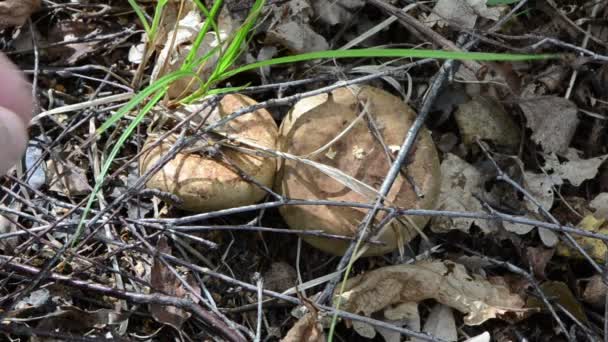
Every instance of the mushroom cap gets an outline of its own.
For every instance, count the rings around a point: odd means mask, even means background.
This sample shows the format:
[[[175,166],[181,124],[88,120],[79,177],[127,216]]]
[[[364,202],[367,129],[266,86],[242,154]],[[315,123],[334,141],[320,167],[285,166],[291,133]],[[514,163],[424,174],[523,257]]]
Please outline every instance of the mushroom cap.
[[[228,164],[219,159],[197,153],[180,152],[159,171],[150,178],[146,185],[149,189],[156,189],[176,195],[184,202],[179,207],[189,211],[204,212],[252,204],[264,199],[266,192],[253,183],[245,180]],[[252,141],[262,146],[275,149],[277,140],[278,128],[270,113],[263,108],[254,112],[243,115],[229,122],[221,128],[225,132]],[[273,183],[276,170],[276,160],[246,153],[229,148],[222,148],[222,151],[230,161],[253,179],[262,184],[271,187]],[[255,104],[254,100],[244,95],[232,94],[224,97],[209,116],[210,121],[218,120],[242,108]],[[140,171],[142,175],[170,150],[175,140],[175,135],[147,151],[140,160]],[[150,136],[145,144],[144,150],[158,140]],[[204,117],[210,113],[208,109],[201,112],[200,117]]]
[[[400,99],[383,90],[367,86],[352,86],[299,101],[286,116],[279,130],[279,150],[298,156],[306,156],[324,146],[342,134],[330,147],[307,158],[313,161],[334,167],[378,190],[382,183],[392,163],[385,149],[369,128],[371,115],[386,147],[396,156],[394,149],[401,145],[416,116],[413,110]],[[409,162],[397,178],[386,199],[388,205],[410,209],[431,209],[435,207],[439,193],[440,181],[440,166],[437,152],[428,130],[422,128],[414,148],[410,153]],[[314,167],[292,160],[281,160],[275,188],[289,199],[327,200],[369,203],[375,200],[353,190]],[[359,224],[367,213],[366,209],[349,207],[317,205],[292,206],[288,205],[280,208],[280,212],[288,225],[293,229],[312,230],[323,230],[328,233],[349,236],[355,236]],[[402,219],[391,221],[376,238],[386,245],[371,245],[366,255],[380,255],[395,250],[401,244],[408,242],[419,232]],[[308,236],[304,240],[327,253],[339,255],[344,254],[349,242]],[[410,219],[421,230],[427,222],[429,217],[415,216]],[[360,114],[365,107],[369,115],[364,115],[346,133],[341,134]],[[376,224],[385,215],[381,211],[376,218]],[[420,198],[412,185],[416,186]]]

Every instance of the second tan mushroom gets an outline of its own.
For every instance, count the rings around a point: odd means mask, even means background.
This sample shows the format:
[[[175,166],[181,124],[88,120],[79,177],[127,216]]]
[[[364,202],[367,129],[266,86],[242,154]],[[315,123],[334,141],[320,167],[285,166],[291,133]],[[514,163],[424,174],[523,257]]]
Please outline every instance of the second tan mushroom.
[[[203,154],[194,152],[180,152],[158,172],[151,177],[145,186],[151,189],[156,189],[176,195],[182,201],[181,208],[188,211],[205,212],[252,204],[264,199],[266,192],[257,185],[243,178],[235,168],[227,163]],[[254,112],[243,115],[227,123],[223,131],[230,135],[239,137],[264,147],[274,149],[276,145],[278,128],[270,113],[263,108]],[[229,160],[244,173],[259,183],[268,187],[272,186],[276,170],[276,160],[223,147],[222,151]],[[168,153],[175,140],[175,135],[159,143],[151,136],[144,145],[144,150],[149,149],[140,160],[140,173],[145,174],[160,158]],[[252,99],[243,95],[225,95],[209,117],[211,121],[218,120],[240,109],[257,103]],[[208,110],[200,113],[201,118],[208,114]]]
[[[353,86],[302,100],[296,104],[283,121],[279,133],[279,146],[281,151],[333,167],[378,190],[391,165],[394,156],[415,118],[413,110],[399,98],[379,89],[366,86]],[[410,156],[408,165],[403,168],[387,197],[387,205],[410,209],[433,209],[438,198],[440,182],[440,168],[438,156],[429,131],[423,128]],[[369,204],[373,199],[357,191],[323,172],[316,167],[291,159],[281,161],[275,187],[280,193],[291,199],[344,201]],[[292,229],[313,230],[321,229],[328,233],[353,237],[367,210],[346,206],[310,205],[288,205],[280,208],[280,212],[287,223]],[[392,220],[378,237],[384,246],[375,245],[368,250],[367,255],[380,255],[394,250],[417,235],[418,231],[412,224],[422,229],[429,218],[417,216],[407,220]],[[346,241],[307,236],[305,240],[314,246],[326,252],[339,255],[343,254],[348,245]],[[385,214],[380,214],[376,219],[381,219]]]

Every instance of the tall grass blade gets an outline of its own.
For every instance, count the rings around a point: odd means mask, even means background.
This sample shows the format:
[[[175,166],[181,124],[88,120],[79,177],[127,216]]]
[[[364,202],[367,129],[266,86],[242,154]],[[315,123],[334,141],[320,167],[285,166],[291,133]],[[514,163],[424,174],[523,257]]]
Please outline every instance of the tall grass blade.
[[[151,101],[146,104],[131,123],[128,126],[118,139],[108,156],[100,171],[100,173],[96,181],[95,186],[88,200],[85,208],[78,225],[75,233],[72,237],[71,242],[73,248],[75,244],[79,239],[82,234],[84,226],[84,223],[90,211],[98,193],[99,193],[104,182],[106,176],[113,162],[125,143],[126,141],[141,122],[145,116],[154,106],[165,95],[166,91],[162,90],[157,92]]]
[[[461,52],[434,50],[414,49],[392,49],[371,48],[367,49],[337,50],[320,51],[290,56],[276,58],[252,63],[223,73],[222,78],[224,79],[246,71],[267,66],[321,59],[346,58],[379,58],[383,57],[398,58],[414,58],[418,59],[423,58],[451,59],[462,60],[489,61],[522,61],[552,59],[561,57],[560,55],[554,54],[521,54],[499,53],[471,52]]]

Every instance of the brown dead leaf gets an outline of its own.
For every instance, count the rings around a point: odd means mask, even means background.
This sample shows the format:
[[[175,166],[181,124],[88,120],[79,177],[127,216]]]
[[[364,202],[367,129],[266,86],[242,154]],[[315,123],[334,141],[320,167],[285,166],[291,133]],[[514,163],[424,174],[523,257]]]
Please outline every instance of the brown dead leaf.
[[[57,162],[53,160],[48,160],[46,164],[47,168],[47,179],[50,190],[63,194],[65,196],[80,196],[89,194],[93,188],[89,185],[85,170],[68,162],[68,165],[64,165],[64,162]]]
[[[280,342],[325,342],[325,334],[322,326],[318,321],[314,314],[308,313],[296,322],[293,327],[289,330],[287,334]]]
[[[172,29],[166,36],[166,40],[155,44],[158,52],[158,56],[151,76],[152,80],[158,79],[165,75],[180,69],[191,50],[200,30],[204,26],[204,21],[198,8],[194,8],[176,23],[173,21]],[[217,20],[217,25],[220,32],[211,31],[207,33],[200,44],[196,53],[196,58],[200,58],[206,55],[229,37],[234,28],[231,16],[226,10],[222,10]],[[183,94],[185,95],[190,94],[198,89],[199,85],[195,79],[191,77],[186,77],[173,82],[168,92],[170,98],[175,98]],[[197,71],[199,77],[203,80],[207,80],[213,71],[219,58],[220,50],[209,57]],[[178,20],[175,16],[174,20]]]
[[[533,131],[532,139],[542,147],[545,152],[550,153],[558,153],[566,151],[573,137],[579,122],[577,114],[577,106],[572,102],[562,97],[554,96],[542,96],[523,100],[519,104],[527,120],[527,126]]]
[[[527,247],[526,250],[526,259],[525,259],[529,266],[531,266],[534,273],[538,278],[542,279],[546,279],[545,270],[548,263],[551,259],[554,254],[554,249],[547,249],[542,247]]]
[[[15,26],[19,26],[23,25],[30,15],[40,8],[40,0],[4,0],[0,2],[0,29]]]
[[[548,281],[540,285],[540,287],[543,293],[550,301],[554,301],[562,305],[566,310],[580,321],[586,323],[588,320],[584,309],[566,284],[558,281]],[[527,303],[529,307],[533,307],[544,308],[545,306],[540,298],[530,297]]]
[[[478,325],[489,319],[494,318],[515,310],[519,310],[524,306],[524,302],[520,296],[511,293],[508,288],[503,285],[495,285],[477,275],[473,276],[469,275],[464,266],[450,261],[426,261],[411,265],[401,265],[384,267],[350,279],[346,286],[346,290],[341,296],[344,310],[355,313],[362,313],[367,316],[396,304],[407,302],[418,302],[431,298],[466,314],[464,322],[469,325]]]
[[[278,292],[282,292],[296,285],[297,281],[297,272],[292,266],[285,262],[273,262],[269,270],[264,274],[265,285],[266,289]]]
[[[159,292],[168,295],[182,297],[189,295],[187,291],[177,277],[157,258],[155,258],[151,274],[151,285],[155,292]],[[179,331],[183,323],[192,315],[188,311],[172,306],[156,304],[150,304],[149,309],[153,317],[157,322],[170,325]],[[171,249],[167,242],[167,238],[163,236],[159,239],[156,247],[159,253],[171,254]],[[186,279],[189,284],[193,284],[193,288],[199,290],[190,274]],[[198,301],[196,297],[191,300]]]
[[[606,299],[606,294],[608,287],[603,281],[602,276],[598,275],[593,275],[590,279],[582,294],[582,298],[584,302],[588,303],[597,308],[604,308]]]

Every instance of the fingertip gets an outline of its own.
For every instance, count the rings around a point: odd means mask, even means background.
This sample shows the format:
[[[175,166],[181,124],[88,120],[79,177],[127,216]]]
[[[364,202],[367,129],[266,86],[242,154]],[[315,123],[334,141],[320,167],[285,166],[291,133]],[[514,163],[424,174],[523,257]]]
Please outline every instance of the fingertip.
[[[0,174],[3,174],[19,161],[27,145],[27,130],[22,118],[7,108],[0,107]]]
[[[0,106],[8,109],[17,114],[25,125],[29,125],[34,107],[34,101],[32,97],[30,83],[25,79],[23,75],[18,69],[4,54],[0,53],[0,80],[2,80],[2,85],[0,91]]]

